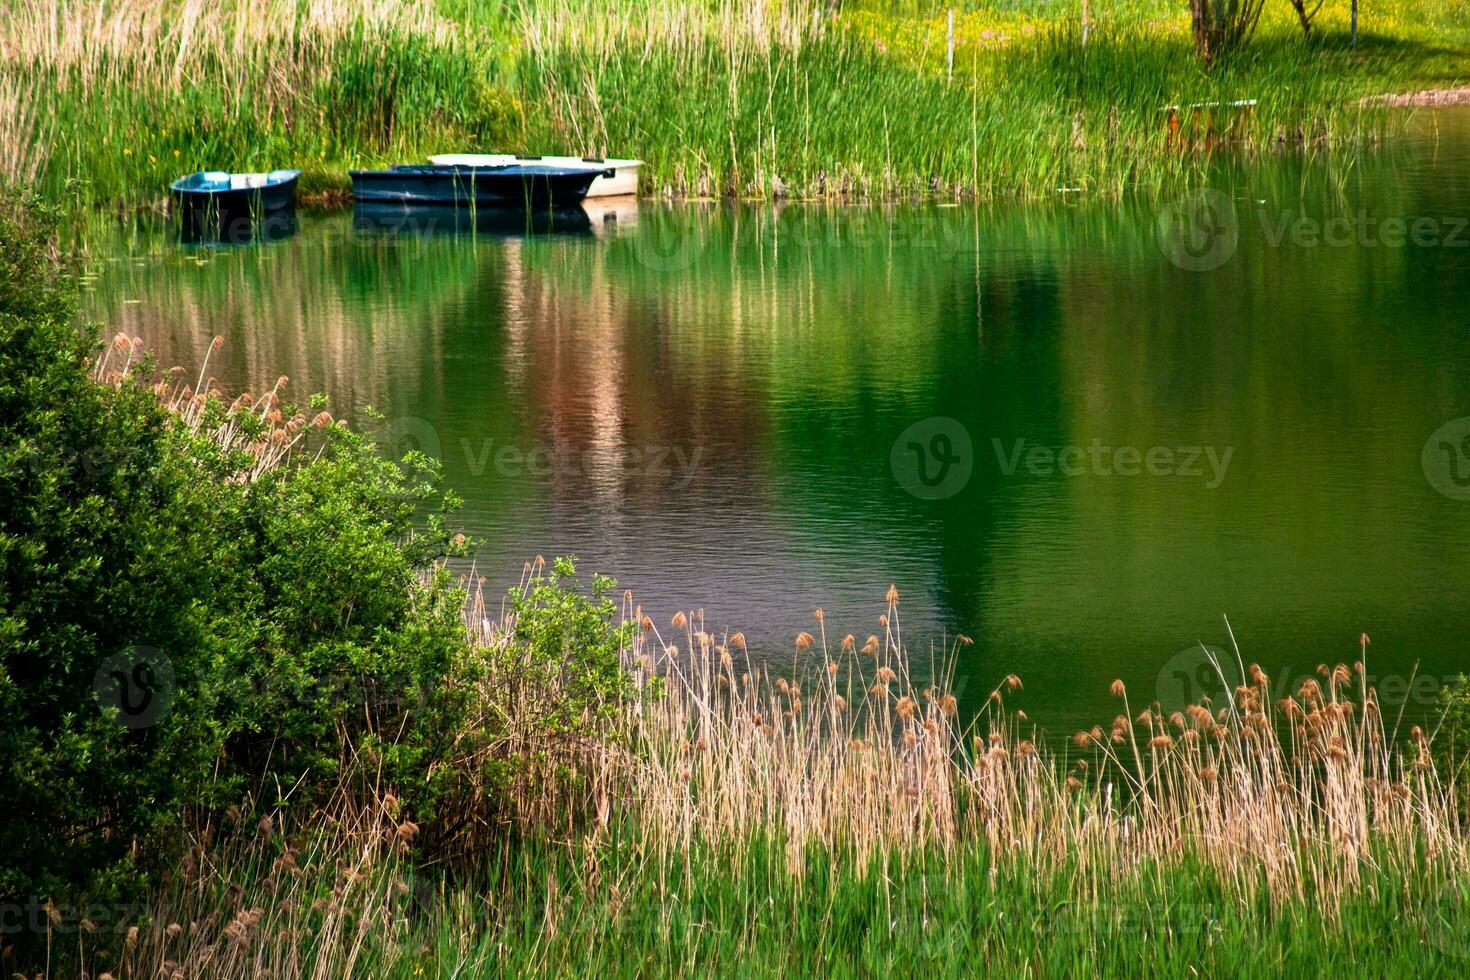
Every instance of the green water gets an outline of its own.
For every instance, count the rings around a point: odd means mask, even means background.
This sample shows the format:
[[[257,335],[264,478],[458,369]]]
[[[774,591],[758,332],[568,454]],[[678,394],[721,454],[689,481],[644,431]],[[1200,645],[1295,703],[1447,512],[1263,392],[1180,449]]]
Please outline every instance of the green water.
[[[1259,661],[1285,690],[1324,662],[1354,661],[1368,633],[1368,674],[1420,714],[1445,678],[1470,666],[1470,312],[1470,113],[1425,116],[1415,138],[1353,162],[1288,155],[1223,165],[1212,178],[1214,210],[1110,202],[849,208],[631,204],[552,224],[393,230],[354,215],[304,216],[289,238],[235,249],[181,245],[162,230],[122,230],[98,242],[87,311],[195,373],[213,335],[225,338],[208,369],[226,390],[265,388],[285,373],[296,396],[329,391],[336,415],[362,421],[369,405],[386,414],[385,439],[440,455],[491,587],[504,588],[533,555],[577,554],[584,569],[615,574],[662,624],[678,609],[703,609],[712,628],[744,629],[755,651],[789,665],[792,637],[823,607],[829,637],[874,632],[888,585],[898,585],[904,639],[923,662],[946,635],[969,634],[955,678],[972,705],[1011,672],[1027,685],[1014,702],[1056,734],[1112,719],[1111,680],[1123,677],[1135,704],[1156,696],[1172,707],[1200,680],[1198,643],[1228,648],[1227,614],[1246,661]]]

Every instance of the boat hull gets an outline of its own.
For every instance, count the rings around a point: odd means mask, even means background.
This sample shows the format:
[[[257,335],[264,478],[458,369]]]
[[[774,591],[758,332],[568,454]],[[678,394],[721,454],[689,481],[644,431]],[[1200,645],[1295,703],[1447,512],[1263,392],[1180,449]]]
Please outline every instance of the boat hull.
[[[636,195],[638,183],[638,170],[643,161],[629,159],[564,157],[556,156],[522,157],[500,154],[440,154],[429,157],[431,164],[476,167],[488,167],[531,162],[554,166],[602,166],[604,171],[592,182],[586,196],[590,198]]]
[[[568,167],[517,164],[486,168],[459,166],[400,166],[388,170],[351,172],[355,199],[360,203],[387,203],[499,209],[564,208],[579,204],[601,171],[590,166]]]
[[[268,174],[195,174],[174,183],[172,191],[176,206],[185,212],[225,215],[245,215],[284,210],[295,205],[299,171],[274,171]]]
[[[583,208],[526,210],[522,209],[486,208],[471,212],[468,208],[448,208],[431,205],[422,206],[376,203],[359,203],[354,206],[353,225],[356,232],[385,235],[421,237],[466,235],[505,238],[521,238],[533,236],[559,236],[574,237],[589,236],[592,232],[591,220]]]

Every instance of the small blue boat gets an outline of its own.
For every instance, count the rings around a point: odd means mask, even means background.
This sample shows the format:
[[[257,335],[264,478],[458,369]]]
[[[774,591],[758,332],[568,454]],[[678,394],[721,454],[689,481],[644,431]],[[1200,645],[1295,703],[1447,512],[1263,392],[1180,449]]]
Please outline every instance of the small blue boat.
[[[209,171],[196,172],[173,182],[172,189],[175,201],[183,211],[225,214],[259,213],[284,209],[294,205],[297,181],[301,171],[284,169],[261,173],[236,173]]]
[[[528,162],[517,163],[484,167],[456,165],[401,165],[385,170],[353,170],[351,174],[355,199],[361,203],[470,207],[491,209],[570,208],[580,203],[595,180],[607,169],[597,165],[552,165]]]

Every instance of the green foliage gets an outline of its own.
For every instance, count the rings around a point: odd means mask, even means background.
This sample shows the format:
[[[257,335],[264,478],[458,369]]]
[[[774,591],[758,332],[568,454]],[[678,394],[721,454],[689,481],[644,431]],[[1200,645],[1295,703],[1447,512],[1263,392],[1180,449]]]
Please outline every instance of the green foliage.
[[[1470,826],[1470,678],[1461,673],[1453,682],[1440,688],[1438,699],[1442,716],[1432,744],[1432,755],[1438,772],[1442,778],[1453,785],[1461,818]]]
[[[590,595],[582,595],[574,586],[575,567],[573,558],[556,558],[548,573],[533,576],[524,590],[513,590],[509,595],[510,633],[500,651],[499,673],[514,680],[506,692],[512,697],[507,709],[523,720],[529,710],[535,717],[530,729],[548,735],[574,734],[597,729],[632,691],[621,657],[630,644],[633,624],[620,622],[619,610],[610,595],[616,584],[607,576],[593,575]]]
[[[467,651],[462,618],[464,596],[442,569],[425,570],[452,547],[440,513],[416,528],[416,514],[433,500],[438,483],[438,464],[413,454],[398,465],[380,458],[369,439],[335,428],[321,457],[309,465],[272,471],[242,494],[218,480],[209,485],[220,544],[213,557],[229,571],[211,585],[212,602],[229,596],[211,632],[211,668],[218,685],[206,691],[217,736],[231,767],[263,801],[316,802],[336,785],[346,753],[361,749],[373,777],[395,786],[416,815],[430,813],[439,786],[425,783],[433,758],[448,745],[461,719],[467,691]],[[208,786],[215,799],[230,801],[241,787],[215,778]]]
[[[460,727],[472,675],[462,616],[464,594],[434,562],[455,548],[444,521],[455,501],[438,494],[438,464],[416,454],[397,464],[380,458],[371,440],[334,425],[305,464],[276,468],[253,482],[242,477],[245,460],[176,422],[142,382],[102,383],[89,374],[95,335],[76,331],[70,289],[51,259],[50,218],[42,211],[0,218],[0,771],[6,818],[0,822],[0,894],[40,899],[123,878],[137,853],[147,854],[184,804],[235,801],[248,788],[260,803],[310,806],[356,776],[392,784],[414,816],[428,817],[454,775],[433,765]],[[153,714],[130,712],[139,704],[157,706]]]
[[[92,382],[84,365],[93,345],[74,330],[68,285],[52,271],[49,246],[52,219],[42,211],[6,209],[0,220],[0,657],[0,798],[5,799],[6,819],[0,822],[0,894],[50,889],[75,872],[98,867],[119,854],[129,838],[160,815],[152,801],[173,798],[176,768],[158,762],[172,752],[171,727],[132,731],[106,719],[93,699],[94,676],[105,658],[136,643],[188,644],[187,610],[194,598],[186,570],[157,560],[166,553],[185,557],[198,543],[154,521],[177,475],[164,456],[164,416],[147,393],[134,386],[110,388]]]
[[[425,849],[431,853],[438,849],[483,855],[485,842],[477,828],[489,827],[538,835],[575,828],[586,816],[594,774],[605,771],[607,749],[621,737],[619,710],[635,692],[622,660],[631,645],[632,624],[623,622],[609,577],[594,576],[586,593],[578,586],[573,558],[559,558],[546,570],[539,558],[533,576],[507,596],[506,615],[478,650],[482,676],[472,718],[463,730],[449,765],[457,774],[453,788],[462,794],[445,806],[461,816],[452,826],[429,827]]]
[[[142,940],[144,976],[158,959],[229,942],[228,918],[207,913],[236,903],[266,909],[252,955],[295,966],[300,975],[393,978],[509,976],[890,976],[958,977],[984,975],[1043,977],[1193,977],[1363,975],[1378,977],[1455,976],[1463,961],[1470,904],[1425,860],[1406,872],[1390,859],[1364,867],[1362,887],[1332,903],[1311,895],[1284,897],[1280,902],[1240,901],[1219,859],[1192,849],[1168,869],[1145,864],[1098,889],[1079,887],[1071,868],[1039,873],[1026,858],[981,847],[884,852],[865,858],[840,847],[813,847],[799,854],[755,827],[737,844],[714,845],[695,837],[668,853],[651,848],[635,827],[614,825],[598,842],[526,841],[492,855],[485,875],[469,882],[433,878],[388,860],[369,864],[363,881],[345,883],[331,846],[306,850],[300,878],[308,895],[331,896],[344,912],[284,911],[269,858],[250,861],[224,852],[200,882],[173,882],[159,897],[173,919],[208,921],[175,945],[150,945],[161,924]],[[387,912],[394,927],[357,930],[355,917]]]

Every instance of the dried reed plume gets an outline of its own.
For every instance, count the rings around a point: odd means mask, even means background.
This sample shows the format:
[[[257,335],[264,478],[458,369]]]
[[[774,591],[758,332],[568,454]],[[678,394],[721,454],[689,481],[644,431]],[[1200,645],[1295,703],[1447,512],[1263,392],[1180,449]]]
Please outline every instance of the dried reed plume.
[[[329,412],[320,411],[311,417],[297,410],[288,418],[281,410],[281,394],[289,380],[282,374],[273,387],[257,398],[246,392],[227,404],[207,373],[210,356],[222,346],[224,338],[214,337],[193,386],[182,383],[178,368],[150,384],[154,395],[175,421],[176,425],[194,436],[205,438],[227,453],[244,453],[250,462],[236,472],[234,479],[249,483],[288,461],[312,429],[325,429],[337,424]],[[120,384],[133,379],[135,370],[144,359],[142,338],[129,338],[120,332],[95,359],[92,370],[94,380],[108,384]]]
[[[863,657],[844,639],[835,651],[804,633],[797,641],[813,668],[788,679],[747,661],[716,657],[696,643],[674,645],[651,633],[633,633],[628,656],[642,685],[662,676],[666,694],[635,699],[625,708],[634,743],[628,752],[608,754],[603,780],[613,810],[629,816],[655,851],[677,850],[694,838],[738,845],[756,832],[782,841],[794,858],[810,846],[854,848],[859,854],[982,847],[1043,873],[1068,866],[1097,888],[1145,865],[1169,865],[1189,856],[1216,867],[1249,898],[1261,887],[1274,898],[1329,900],[1354,890],[1364,869],[1387,861],[1409,870],[1427,860],[1454,874],[1470,868],[1449,792],[1433,772],[1426,739],[1416,734],[1406,760],[1378,717],[1375,693],[1343,666],[1279,705],[1272,702],[1264,673],[1242,676],[1239,689],[1216,721],[1207,704],[1167,715],[1151,705],[1133,723],[1120,716],[1109,740],[1100,726],[1076,736],[1073,759],[1057,756],[1004,701],[1022,682],[1006,674],[969,726],[960,727],[955,696],[946,689],[959,644],[921,672],[939,684],[920,690],[909,651],[897,643],[897,596],[889,593],[887,636],[872,639]],[[1112,691],[1127,702],[1121,682]]]

